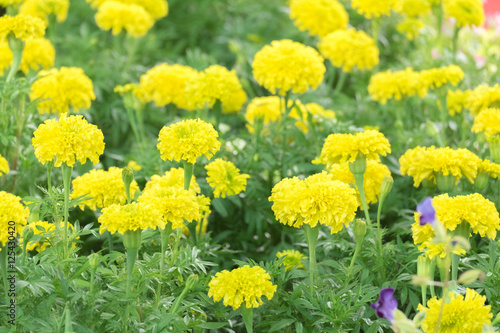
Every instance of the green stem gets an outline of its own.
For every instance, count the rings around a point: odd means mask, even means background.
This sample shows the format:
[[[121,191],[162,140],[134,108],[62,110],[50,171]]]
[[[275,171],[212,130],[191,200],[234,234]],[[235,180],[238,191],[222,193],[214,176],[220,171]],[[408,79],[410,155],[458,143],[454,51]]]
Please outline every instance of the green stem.
[[[436,12],[437,18],[437,43],[440,51],[444,50],[443,49],[442,36],[442,28],[443,14],[443,10],[442,1],[440,1],[437,8],[437,14]]]
[[[247,333],[253,333],[253,308],[247,308],[245,303],[241,308],[241,312],[246,329]]]
[[[423,306],[426,306],[427,300],[427,287],[428,286],[425,285],[421,286],[422,303]]]
[[[128,107],[126,107],[127,113],[132,130],[136,139],[137,143],[142,144],[142,139],[139,134],[134,114],[134,110]]]
[[[49,161],[48,163],[47,161],[47,182],[49,195],[51,193],[51,191],[50,193],[52,187],[51,182],[51,177],[53,166],[53,161]]]
[[[127,300],[130,296],[131,290],[131,283],[133,274],[133,270],[136,259],[139,249],[137,248],[128,248],[130,249],[126,249],[127,253],[127,285],[126,296]]]
[[[495,239],[490,239],[489,248],[489,257],[490,263],[489,261],[490,267],[490,271],[494,271],[495,269],[497,258],[497,249],[498,247],[496,242]]]
[[[333,83],[335,76],[335,72],[336,74],[337,70],[330,62],[328,68],[326,83],[327,87],[333,87]],[[342,71],[339,67],[338,71]]]
[[[380,28],[380,23],[378,19],[374,18],[371,20],[372,32],[372,38],[374,39],[376,46],[378,43],[378,39]]]
[[[438,92],[441,105],[440,112],[441,121],[442,125],[441,134],[442,141],[441,139],[441,143],[445,148],[447,145],[447,141],[446,132],[448,125],[448,113],[447,106],[446,93],[446,89],[447,88],[443,87]]]
[[[107,230],[106,234],[108,242],[108,250],[110,254],[112,252],[114,248],[113,243],[113,238],[110,232],[108,231]]]
[[[456,60],[457,53],[458,47],[458,37],[460,29],[457,25],[455,25],[453,37],[452,44],[452,59],[454,63]]]
[[[1,244],[3,245],[0,251],[0,267],[4,286],[5,296],[7,298],[9,287],[9,285],[7,279],[7,255],[8,249],[7,244]]]
[[[63,240],[64,248],[64,259],[68,258],[68,229],[69,207],[69,202],[70,186],[72,170],[73,168],[69,166],[65,163],[62,164],[62,169],[64,189],[64,242]]]
[[[194,165],[193,163],[188,163],[187,161],[183,160],[184,178],[184,188],[185,190],[189,190],[192,177],[193,173]]]
[[[458,277],[458,271],[459,259],[459,255],[452,253],[451,256],[452,256],[451,261],[451,267],[452,271],[451,280],[453,281],[457,281]]]
[[[334,90],[333,95],[337,95],[340,92],[344,85],[347,75],[341,68],[339,68],[340,72],[339,78],[336,85]]]
[[[313,227],[308,226],[310,225],[304,225],[304,229],[306,240],[308,244],[309,250],[309,269],[310,277],[309,284],[311,296],[314,292],[314,284],[315,278],[317,274],[316,255],[316,246],[319,233],[319,226]]]
[[[371,226],[371,222],[368,210],[364,189],[364,173],[354,173],[355,180],[361,200],[363,209],[364,211],[366,220],[369,227]]]
[[[159,272],[162,276],[164,271],[165,257],[166,249],[169,242],[171,231],[172,233],[172,224],[169,222],[161,232],[161,249],[160,268]],[[161,298],[162,288],[162,284],[160,280],[158,287],[157,298],[158,296],[158,305]]]
[[[445,272],[444,280],[444,284],[443,288],[441,305],[435,329],[435,333],[439,333],[440,332],[440,328],[444,305],[448,296],[449,285],[450,275],[450,268],[451,262],[450,255],[451,253],[450,248],[450,244],[447,244],[446,256],[444,259],[444,274]]]
[[[216,123],[216,129],[220,136],[220,125],[222,113],[222,104],[220,100],[218,99],[217,99],[212,108],[212,109],[214,112]]]
[[[8,37],[8,41],[9,47],[11,50],[13,54],[13,60],[12,65],[6,79],[6,83],[8,83],[12,80],[19,69],[21,63],[23,51],[25,45],[23,41],[19,39],[12,37]]]
[[[354,265],[354,263],[358,255],[360,250],[361,250],[362,243],[360,242],[356,242],[355,251],[351,260],[351,263],[349,267],[349,271],[347,280],[349,280],[350,275],[351,277],[351,272]]]
[[[435,273],[436,262],[435,259],[432,259],[430,269],[430,278],[433,282],[434,279]],[[435,288],[433,284],[432,283],[429,287],[431,295],[432,298],[436,296],[435,292]],[[426,305],[424,304],[423,304],[424,306]]]
[[[378,241],[379,253],[381,257],[383,256],[382,237],[382,232],[380,220],[381,212],[383,204],[385,199],[384,198],[380,198],[378,206],[377,215],[377,221],[378,237]]]

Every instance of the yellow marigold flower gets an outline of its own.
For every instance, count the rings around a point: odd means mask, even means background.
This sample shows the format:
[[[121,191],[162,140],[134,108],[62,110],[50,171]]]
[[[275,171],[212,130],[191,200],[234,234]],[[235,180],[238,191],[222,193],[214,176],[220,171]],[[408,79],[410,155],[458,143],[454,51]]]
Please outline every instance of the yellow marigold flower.
[[[328,168],[333,164],[349,161],[350,162],[354,162],[359,154],[365,155],[367,159],[378,159],[380,155],[386,156],[391,150],[389,142],[382,133],[374,130],[368,130],[363,132],[359,132],[355,134],[330,134],[326,139],[321,151],[320,157],[316,158],[313,162],[315,164],[326,164]]]
[[[375,160],[367,160],[366,170],[364,174],[364,188],[366,199],[368,204],[377,202],[381,192],[381,187],[384,177],[391,176],[391,173],[387,166]],[[349,168],[349,162],[342,162],[344,163],[333,164],[328,168],[328,172],[331,174],[333,179],[342,181],[347,184],[355,184],[355,178]],[[358,205],[361,206],[361,199],[358,191],[355,192],[358,200]]]
[[[135,38],[144,36],[154,24],[154,21],[151,15],[142,7],[136,4],[127,4],[112,0],[106,2],[99,6],[95,18],[98,27],[103,30],[112,30],[112,35],[118,35],[122,30],[126,30],[129,35]]]
[[[134,4],[143,7],[154,20],[158,20],[168,15],[168,5],[167,1],[163,0],[114,0],[124,4]],[[92,8],[97,8],[105,2],[110,0],[86,0],[86,2],[90,4]]]
[[[443,0],[443,10],[446,18],[452,18],[456,19],[457,27],[474,26],[482,26],[485,20],[485,16],[483,6],[483,0]]]
[[[377,65],[379,53],[378,48],[374,40],[363,31],[357,31],[354,29],[338,30],[328,35],[322,39],[318,46],[321,55],[331,61],[332,65],[336,67],[341,67],[344,72],[350,72],[355,66],[360,70],[367,70],[371,69]]]
[[[8,193],[4,191],[0,191],[0,248],[6,246],[10,236],[16,237],[20,230],[21,226],[26,224],[26,220],[29,215],[29,210],[21,204],[21,198],[12,194]],[[13,225],[11,221],[15,222]]]
[[[500,108],[500,85],[496,84],[491,87],[485,84],[482,84],[472,90],[468,96],[468,107],[472,115],[474,116],[484,109],[492,107],[493,108]]]
[[[285,251],[277,252],[277,258],[281,258],[281,257],[285,256],[285,258],[282,264],[283,265],[285,266],[285,270],[287,271],[291,271],[294,267],[297,267],[297,269],[303,269],[305,270],[306,268],[302,262],[303,259],[307,259],[307,257],[298,251],[294,250],[283,250]]]
[[[43,20],[47,23],[49,15],[55,15],[57,22],[63,22],[66,20],[69,7],[69,0],[24,0],[19,9],[20,14],[30,15],[34,17],[37,17]]]
[[[209,284],[209,289],[208,296],[213,298],[216,303],[222,299],[225,306],[232,306],[234,310],[238,309],[244,301],[246,308],[255,308],[263,304],[261,297],[264,296],[269,300],[272,298],[278,286],[272,284],[270,280],[270,275],[262,268],[258,266],[252,267],[247,265],[230,271],[225,270],[217,273],[211,280]]]
[[[419,19],[413,18],[406,18],[396,26],[397,31],[401,33],[405,33],[407,39],[410,40],[414,40],[419,34],[421,29],[425,27],[424,23]]]
[[[159,210],[155,206],[154,204],[133,202],[125,205],[114,204],[102,210],[102,215],[97,219],[101,225],[100,230],[101,235],[108,230],[112,234],[116,232],[123,234],[127,231],[144,230],[149,228],[154,229],[158,227],[163,229],[165,225],[161,218]]]
[[[127,200],[125,188],[122,178],[122,168],[110,167],[108,171],[95,169],[81,176],[77,177],[72,181],[73,191],[71,195],[71,199],[83,196],[92,197],[89,199],[81,202],[79,206],[83,211],[85,205],[94,211],[98,208],[108,207],[113,204],[125,204]],[[130,194],[133,199],[135,193],[139,188],[136,181],[133,180],[130,186]]]
[[[22,15],[12,16],[6,15],[1,17],[0,18],[0,40],[4,40],[11,33],[19,40],[26,41],[32,38],[41,38],[45,33],[46,24],[42,20],[38,18],[26,15]]]
[[[42,164],[55,159],[55,167],[59,167],[63,162],[72,167],[77,159],[83,164],[88,158],[96,165],[99,161],[99,156],[104,152],[104,138],[101,130],[94,125],[90,124],[81,116],[66,116],[66,114],[62,114],[59,120],[52,119],[48,119],[35,130],[32,141],[35,151],[35,155]]]
[[[114,90],[113,91],[123,96],[127,95],[128,93],[135,92],[139,88],[139,84],[135,83],[127,83],[129,84],[115,86]]]
[[[379,17],[383,15],[390,16],[391,9],[395,9],[398,5],[398,1],[394,0],[351,0],[351,4],[354,9],[360,14],[364,16],[369,19]]]
[[[443,299],[431,298],[427,303],[427,308],[419,304],[417,310],[426,314],[421,326],[425,333],[434,333],[438,319],[441,316],[441,321],[439,333],[451,332],[472,333],[479,333],[483,332],[483,324],[490,325],[493,315],[490,311],[492,305],[485,305],[486,297],[479,294],[474,290],[467,287],[465,297],[450,291],[449,295],[450,301],[445,303],[443,307],[442,314],[440,315]]]
[[[218,158],[208,164],[205,168],[207,171],[207,182],[214,190],[214,198],[230,196],[237,194],[245,190],[247,181],[250,176],[247,174],[240,174],[240,170],[231,162]]]
[[[453,149],[449,147],[440,148],[430,147],[417,147],[406,151],[401,157],[399,161],[401,174],[413,177],[415,187],[419,186],[421,182],[425,179],[436,182],[436,174],[440,171],[444,176],[451,175],[456,176],[456,183],[463,175],[473,184],[477,174],[477,165],[480,160],[475,154],[466,149]]]
[[[200,208],[199,210],[200,214],[200,218],[198,219],[199,223],[196,226],[196,233],[200,232],[200,227],[202,236],[206,233],[208,224],[208,217],[211,213],[210,206],[211,199],[203,195],[198,195],[197,194],[196,199]],[[188,227],[184,227],[183,231],[182,231],[185,236],[189,238],[190,234]]]
[[[225,113],[233,113],[240,110],[247,99],[247,97],[234,70],[229,71],[227,68],[219,65],[212,65],[197,75],[192,75],[186,85],[185,91],[186,99],[188,104],[185,108],[189,110],[201,109],[207,105],[211,109],[218,99],[222,104],[222,111]]]
[[[323,122],[326,119],[335,119],[336,116],[334,110],[326,110],[320,105],[316,103],[308,103],[304,105],[300,100],[295,100],[295,107],[288,113],[291,118],[297,119],[297,122],[295,122],[295,126],[301,130],[305,134],[307,134],[309,130],[309,115],[311,115],[313,123],[315,124]],[[289,101],[290,106],[294,102]],[[298,110],[300,110],[301,115],[300,116]]]
[[[290,225],[299,229],[304,223],[314,227],[320,223],[331,227],[331,234],[336,233],[340,231],[344,225],[348,225],[354,218],[358,205],[355,195],[355,190],[348,185],[340,181],[333,180],[332,176],[324,172],[322,173],[313,175],[302,181],[296,177],[284,179],[274,186],[269,201],[273,201],[272,209],[276,217],[281,223]]]
[[[433,68],[428,70],[424,70],[420,72],[426,85],[430,88],[438,88],[445,84],[449,83],[455,86],[464,78],[464,72],[459,66],[455,65],[444,66],[446,67],[437,68]]]
[[[500,133],[500,108],[485,108],[474,118],[474,122],[472,128],[472,132],[478,133],[479,132],[484,132],[486,136],[491,136]]]
[[[0,153],[0,175],[1,177],[4,173],[5,174],[9,173],[9,166],[7,161]]]
[[[11,6],[16,7],[21,3],[22,3],[23,0],[0,0],[0,6],[5,7]]]
[[[132,160],[128,162],[127,167],[128,167],[135,171],[139,171],[143,169],[142,168],[136,161]]]
[[[164,176],[154,175],[152,176],[150,181],[146,182],[145,188],[143,192],[145,193],[156,188],[161,188],[176,187],[182,189],[184,188],[184,168],[171,168],[170,170],[165,172]],[[190,184],[189,190],[197,194],[201,192],[201,190],[193,175],[191,179]]]
[[[19,232],[22,236],[24,229],[28,228],[32,230],[35,235],[45,236],[51,232],[55,230],[55,225],[46,221],[39,221],[35,222],[32,222],[24,227]],[[42,239],[36,242],[34,241],[29,241],[26,247],[28,251],[36,250],[37,252],[41,252],[45,250],[50,244],[49,242],[46,242]],[[19,244],[23,244],[23,237],[19,237]],[[37,228],[38,227],[44,228],[44,231]]]
[[[37,71],[41,68],[45,68],[46,69],[51,67],[54,65],[55,55],[55,50],[53,46],[49,40],[44,38],[40,38],[36,39],[31,39],[27,41],[24,49],[21,63],[20,68],[25,74],[29,73],[30,68]]]
[[[389,99],[401,100],[404,95],[409,97],[417,95],[424,97],[428,91],[427,87],[424,83],[423,77],[419,73],[414,71],[410,66],[404,70],[393,72],[389,70],[385,72],[381,72],[374,75],[370,78],[370,82],[368,88],[369,93],[372,100],[377,101],[385,105],[387,101]]]
[[[156,207],[160,214],[164,225],[160,227],[162,230],[167,223],[172,223],[172,229],[184,228],[184,220],[190,222],[201,218],[200,209],[197,198],[194,192],[185,190],[177,187],[153,187],[151,190],[145,191],[138,199],[138,203],[151,204]]]
[[[350,72],[355,67],[360,70],[370,70],[379,63],[379,51],[373,39],[363,31],[357,31],[354,29],[339,30],[325,36],[318,45],[319,50],[322,56],[330,60],[333,66],[342,68],[343,72]]]
[[[430,1],[426,0],[402,0],[398,6],[397,11],[407,15],[409,18],[413,18],[424,15],[428,14],[431,10],[431,5]]]
[[[467,107],[468,103],[468,99],[471,91],[469,90],[461,91],[463,90],[459,90],[451,91],[453,90],[448,90],[447,99],[447,105],[449,113],[452,116],[459,113],[465,108]]]
[[[6,40],[0,40],[0,76],[4,76],[4,71],[11,66],[13,60],[13,56],[8,44]]]
[[[83,69],[75,67],[62,67],[58,69],[43,70],[38,73],[38,80],[34,82],[31,88],[30,95],[30,100],[41,99],[37,106],[39,113],[70,113],[70,108],[76,112],[82,109],[88,109],[91,105],[91,101],[96,99],[94,92],[92,81],[84,74]]]
[[[177,107],[185,109],[189,107],[188,101],[185,92],[186,83],[194,76],[198,75],[197,71],[190,67],[177,64],[171,65],[164,63],[154,67],[141,76],[139,85],[135,94],[140,98],[143,103],[154,101],[157,106],[161,107],[173,102]]]
[[[164,161],[169,160],[173,160],[178,161],[183,160],[194,164],[199,156],[204,155],[209,159],[220,149],[220,142],[217,140],[218,134],[211,124],[207,123],[200,119],[190,119],[178,122],[169,126],[164,126],[160,132],[157,147],[161,153],[161,157]]]
[[[292,20],[294,20],[294,24],[302,31],[309,30],[310,34],[322,37],[332,32],[339,30],[346,29],[349,21],[348,15],[343,5],[336,0],[290,0],[290,11],[289,15]]]
[[[489,177],[496,178],[500,175],[500,164],[497,164],[490,161],[486,159],[482,160],[480,160],[478,164],[478,168],[477,173],[478,175],[482,173],[487,174]]]
[[[280,97],[276,96],[269,96],[265,97],[256,97],[248,104],[247,109],[245,114],[245,118],[250,125],[254,125],[254,118],[263,118],[264,125],[267,125],[271,122],[275,122],[280,120],[282,112],[281,101]]]
[[[323,80],[326,69],[323,63],[323,59],[316,50],[300,43],[289,40],[282,40],[278,41],[274,41],[269,45],[264,46],[261,50],[257,52],[252,63],[253,75],[259,84],[263,86],[275,95],[277,90],[279,90],[279,94],[283,95],[290,90],[295,93],[304,93],[310,89],[316,89]]]

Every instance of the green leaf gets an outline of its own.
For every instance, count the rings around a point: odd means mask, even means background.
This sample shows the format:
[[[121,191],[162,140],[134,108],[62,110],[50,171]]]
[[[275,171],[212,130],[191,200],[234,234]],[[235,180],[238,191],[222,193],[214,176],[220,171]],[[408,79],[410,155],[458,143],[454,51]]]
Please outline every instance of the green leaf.
[[[272,325],[269,331],[270,332],[278,331],[284,328],[289,326],[294,322],[297,320],[294,318],[284,318],[286,319],[282,319]]]
[[[196,327],[206,329],[218,329],[228,325],[228,323],[226,322],[206,322],[196,325]]]

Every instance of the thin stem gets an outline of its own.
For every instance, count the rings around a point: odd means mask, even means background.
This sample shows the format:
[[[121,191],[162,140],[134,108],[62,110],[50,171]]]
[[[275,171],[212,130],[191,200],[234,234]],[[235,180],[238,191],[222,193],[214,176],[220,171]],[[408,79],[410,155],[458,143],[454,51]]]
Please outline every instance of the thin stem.
[[[372,38],[374,39],[376,46],[378,43],[378,39],[380,28],[380,23],[378,19],[374,18],[371,20],[372,32]]]
[[[131,248],[126,250],[127,254],[127,285],[126,296],[127,300],[130,296],[131,290],[131,283],[133,274],[133,270],[136,259],[139,249],[137,248]]]
[[[448,126],[448,112],[447,107],[446,92],[445,88],[443,88],[439,91],[438,91],[441,107],[439,111],[440,111],[440,116],[442,125],[441,134],[441,139],[442,137],[441,143],[445,148],[447,144],[446,130]]]
[[[434,280],[436,263],[435,259],[432,259],[430,269],[430,280],[432,281]],[[432,283],[429,287],[431,295],[432,298],[436,296],[435,292],[435,288],[433,284]],[[424,304],[423,304],[424,306],[426,305]]]
[[[62,164],[62,169],[64,189],[64,243],[63,241],[64,247],[64,259],[68,258],[68,229],[69,207],[69,202],[70,186],[72,170],[73,168],[69,166],[65,163]]]
[[[247,333],[253,333],[253,308],[248,308],[247,309],[246,304],[243,304],[241,308],[241,312],[246,329]]]
[[[497,259],[497,249],[498,247],[496,242],[494,239],[490,239],[489,247],[490,271],[494,271]]]
[[[222,111],[222,104],[220,100],[218,98],[211,109],[214,111],[216,123],[216,129],[220,134],[220,126]]]
[[[142,139],[139,134],[137,127],[136,120],[134,114],[134,110],[128,107],[126,107],[127,113],[129,120],[129,122],[137,142],[138,143],[142,145]]]
[[[442,294],[441,305],[435,329],[435,333],[439,333],[444,306],[447,296],[449,288],[450,274],[451,256],[450,258],[451,250],[451,246],[450,241],[446,246],[446,256],[443,260],[443,264],[442,271],[444,270],[444,274],[443,289]]]
[[[194,165],[193,163],[188,163],[187,161],[183,161],[184,175],[184,188],[185,190],[189,190],[190,184],[192,177],[193,173]]]
[[[365,216],[368,226],[371,226],[371,221],[368,210],[364,189],[364,173],[354,173],[355,180],[356,184],[356,186],[360,195],[361,200],[363,209],[365,214]]]
[[[3,244],[3,246],[0,251],[0,267],[2,275],[3,283],[4,285],[5,297],[7,297],[9,288],[9,285],[7,279],[7,255],[8,249],[7,244]]]
[[[454,63],[456,60],[457,53],[458,47],[458,37],[460,29],[457,25],[455,25],[453,37],[452,44],[452,58]]]
[[[362,245],[361,241],[360,243],[356,242],[355,251],[351,260],[351,263],[349,267],[348,279],[347,279],[348,281],[351,274],[352,269],[354,265],[354,263],[358,255]]]
[[[380,220],[381,212],[383,204],[385,199],[384,198],[380,198],[378,206],[377,215],[377,220],[378,238],[378,242],[379,252],[381,257],[383,256],[382,239],[382,232]]]
[[[316,254],[316,246],[319,233],[319,226],[313,227],[313,228],[308,225],[304,225],[304,229],[306,240],[308,244],[309,250],[309,262],[310,282],[309,280],[310,293],[313,294],[314,290],[314,286],[315,276],[317,275]]]
[[[19,69],[21,63],[23,51],[25,46],[24,42],[16,38],[8,38],[8,43],[13,55],[13,60],[12,65],[6,79],[6,83],[8,83],[12,80]]]
[[[106,234],[108,242],[108,250],[110,254],[112,252],[114,248],[113,243],[113,239],[112,234],[108,231],[107,230]]]
[[[51,182],[51,176],[53,165],[53,163],[52,162],[48,162],[47,167],[47,180],[48,190],[50,194],[50,192],[52,187]]]
[[[169,242],[171,231],[172,233],[172,223],[169,222],[161,232],[161,249],[160,268],[159,272],[162,276],[164,271],[165,258],[166,248]],[[158,299],[158,305],[161,298],[162,288],[162,284],[163,283],[159,282],[157,295]]]
[[[337,95],[340,92],[344,85],[347,75],[340,67],[339,69],[340,73],[339,78],[336,85],[334,90],[333,95]]]
[[[442,40],[442,28],[443,14],[443,10],[442,1],[439,1],[439,3],[437,7],[437,14],[436,12],[437,18],[437,43],[440,51],[442,51],[443,47]]]

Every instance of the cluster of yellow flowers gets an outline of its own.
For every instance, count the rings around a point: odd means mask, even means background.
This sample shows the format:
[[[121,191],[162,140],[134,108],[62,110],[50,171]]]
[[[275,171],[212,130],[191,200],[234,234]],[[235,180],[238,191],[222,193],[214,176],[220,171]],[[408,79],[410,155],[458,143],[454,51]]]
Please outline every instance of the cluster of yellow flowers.
[[[112,234],[117,232],[124,235],[126,231],[145,230],[149,228],[154,229],[158,227],[162,229],[165,227],[165,223],[161,218],[159,210],[154,205],[150,204],[133,202],[125,205],[114,204],[102,210],[102,215],[99,216],[98,220],[100,224],[100,233],[102,234],[107,231],[108,231]]]
[[[500,85],[496,84],[493,86],[489,86],[485,84],[482,84],[470,91],[467,100],[467,104],[468,108],[473,116],[475,116],[483,110],[487,108],[496,107],[500,107]]]
[[[199,119],[191,119],[178,122],[167,127],[165,126],[160,130],[157,147],[161,154],[162,160],[174,160],[178,161],[183,160],[193,164],[195,163],[197,158],[204,154],[209,160],[220,148],[221,143],[217,140],[218,134],[211,124],[205,122]]]
[[[150,191],[154,188],[166,188],[171,187],[184,188],[184,170],[181,168],[172,168],[165,172],[163,176],[155,175],[152,176],[150,181],[147,182],[144,189],[144,192]],[[193,175],[190,182],[189,190],[196,194],[200,193],[201,190]]]
[[[4,173],[5,174],[9,173],[9,166],[7,161],[0,153],[0,175],[1,177]]]
[[[412,40],[414,40],[419,34],[421,29],[423,29],[425,25],[424,25],[423,21],[417,18],[413,18],[409,17],[399,23],[396,27],[397,31],[405,34],[407,39]]]
[[[16,38],[21,40],[26,41],[33,38],[40,38],[44,36],[45,32],[46,25],[41,19],[34,17],[26,15],[22,15],[12,16],[7,15],[0,17],[0,40],[5,40],[11,33]]]
[[[19,13],[22,14],[40,18],[41,19],[48,23],[48,15],[55,15],[57,22],[62,22],[66,20],[70,2],[69,0],[24,0],[21,5],[19,9]]]
[[[83,69],[75,67],[62,67],[58,69],[43,70],[38,73],[38,79],[32,85],[30,95],[30,100],[42,99],[37,103],[38,113],[68,113],[72,110],[76,112],[82,109],[88,109],[91,105],[91,101],[96,99],[92,82],[84,73]]]
[[[302,262],[303,259],[307,259],[307,257],[298,251],[294,250],[283,250],[285,251],[277,252],[276,257],[279,258],[285,257],[283,263],[284,266],[286,271],[290,271],[295,267],[297,267],[297,269],[306,269],[306,268]]]
[[[23,206],[21,202],[21,198],[12,194],[8,193],[4,191],[0,191],[0,248],[6,246],[8,241],[9,237],[12,233],[8,232],[13,230],[8,228],[10,226],[15,228],[15,235],[12,235],[15,237],[19,231],[22,225],[26,224],[26,220],[29,215],[29,210]],[[14,226],[8,223],[14,220]]]
[[[483,0],[443,0],[443,10],[446,18],[455,18],[457,27],[471,26],[482,26],[484,23],[485,17],[483,5]]]
[[[302,31],[309,30],[310,34],[323,37],[335,31],[346,29],[349,21],[349,17],[343,5],[336,0],[291,0],[289,5],[290,7],[289,17],[294,20],[294,24]]]
[[[468,106],[468,101],[471,90],[467,90],[463,91],[458,89],[454,91],[448,89],[447,100],[447,107],[450,115],[452,116],[459,113]]]
[[[485,108],[474,118],[474,122],[472,128],[472,132],[484,132],[487,137],[500,133],[500,108]]]
[[[273,187],[272,194],[268,199],[273,202],[272,209],[276,217],[281,223],[300,228],[303,224],[307,224],[311,227],[315,227],[319,223],[331,227],[331,233],[338,233],[343,227],[343,225],[347,226],[354,218],[358,205],[354,190],[346,183],[333,179],[333,177],[325,172],[310,176],[303,180],[296,177],[283,179]]]
[[[255,119],[263,119],[263,124],[268,125],[273,122],[280,120],[284,108],[282,106],[283,102],[281,101],[280,97],[276,96],[267,96],[265,97],[257,97],[251,100],[246,109],[245,118],[249,125],[249,130],[253,133],[253,127]]]
[[[20,68],[27,75],[31,69],[38,71],[41,67],[46,69],[51,67],[54,63],[55,57],[55,49],[49,40],[44,38],[34,38],[26,41],[25,47],[23,53]],[[2,75],[5,69],[12,65],[13,59],[13,55],[6,41],[0,41],[0,75]]]
[[[369,19],[377,18],[383,15],[390,16],[391,10],[395,10],[398,6],[399,2],[396,0],[351,0],[351,4],[354,9],[360,14],[364,16]]]
[[[96,22],[99,28],[103,30],[112,30],[113,35],[119,34],[122,30],[126,30],[129,35],[136,38],[144,36],[154,24],[158,20],[168,15],[168,2],[164,0],[86,0],[90,2],[92,7],[97,7],[97,12],[95,16]]]
[[[232,306],[235,310],[239,308],[244,301],[246,308],[255,308],[263,304],[261,299],[264,295],[269,301],[278,287],[270,282],[270,275],[262,268],[258,266],[252,267],[246,265],[231,271],[225,270],[216,274],[209,283],[209,289],[208,296],[213,298],[216,302],[222,299],[225,306]]]
[[[491,324],[491,319],[493,316],[490,311],[492,305],[485,305],[486,297],[479,294],[474,290],[467,287],[465,296],[452,292],[449,293],[449,300],[442,304],[445,300],[434,297],[427,302],[427,308],[420,304],[417,310],[426,314],[422,322],[421,327],[425,333],[435,333],[437,321],[440,320],[440,332],[483,332],[483,324]]]
[[[66,116],[66,114],[62,114],[59,120],[49,119],[39,126],[35,132],[32,141],[35,151],[35,155],[42,164],[55,159],[55,166],[58,167],[65,163],[69,166],[73,166],[77,160],[84,164],[88,158],[96,165],[99,161],[99,156],[104,152],[104,138],[102,132],[94,125],[90,124],[81,116]]]
[[[237,194],[245,190],[247,181],[250,176],[247,174],[240,174],[240,170],[231,162],[218,158],[208,164],[205,168],[207,171],[207,182],[214,190],[214,197],[220,197],[225,198],[227,194],[229,196]]]
[[[350,72],[355,66],[360,70],[369,70],[376,66],[379,62],[379,51],[373,38],[368,35],[363,31],[357,31],[353,29],[339,30],[325,36],[318,45],[320,52],[324,57],[330,60],[334,67],[341,67],[344,72]]]
[[[481,159],[467,149],[453,149],[449,147],[437,148],[433,146],[429,147],[418,147],[407,150],[399,159],[401,174],[413,177],[414,181],[414,186],[417,188],[424,179],[435,182],[438,172],[445,176],[450,175],[456,177],[456,182],[464,176],[473,184],[476,177],[479,163],[481,162]]]
[[[321,151],[321,155],[312,162],[315,164],[326,164],[328,169],[333,164],[345,162],[354,162],[359,155],[363,155],[368,159],[378,159],[379,155],[386,156],[386,154],[391,152],[390,144],[383,134],[375,130],[366,130],[366,131],[353,134],[330,134],[326,139]]]
[[[429,69],[418,72],[414,71],[410,66],[404,70],[393,72],[389,70],[385,72],[381,72],[374,75],[370,78],[370,82],[368,88],[372,100],[385,104],[389,99],[401,100],[402,97],[409,97],[417,95],[423,97],[427,94],[429,89],[438,88],[446,84],[451,84],[455,86],[463,79],[464,75],[463,71],[456,65],[445,66],[445,67]]]
[[[428,14],[431,10],[431,2],[427,0],[400,0],[397,9],[397,11],[404,14],[410,18],[414,18]]]
[[[71,199],[83,196],[90,197],[92,198],[82,201],[79,207],[83,210],[85,205],[94,210],[101,208],[107,207],[113,204],[125,204],[126,200],[127,200],[125,186],[122,179],[122,168],[110,167],[107,171],[99,169],[100,170],[93,170],[83,175],[76,178],[72,181],[73,191],[71,194]],[[139,189],[136,181],[134,179],[130,185],[130,194],[133,199],[135,192]]]
[[[326,69],[323,63],[323,59],[316,50],[300,43],[289,40],[282,40],[278,41],[274,41],[269,45],[264,46],[261,50],[256,53],[252,64],[253,74],[258,83],[274,94],[278,93],[284,95],[291,90],[294,93],[304,93],[311,88],[316,89],[323,80]]]

